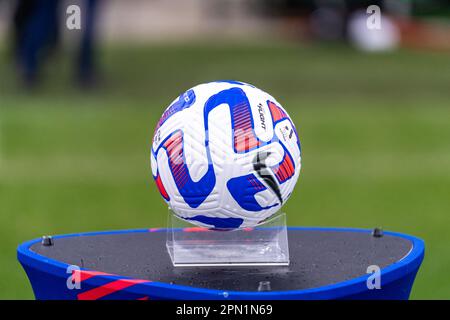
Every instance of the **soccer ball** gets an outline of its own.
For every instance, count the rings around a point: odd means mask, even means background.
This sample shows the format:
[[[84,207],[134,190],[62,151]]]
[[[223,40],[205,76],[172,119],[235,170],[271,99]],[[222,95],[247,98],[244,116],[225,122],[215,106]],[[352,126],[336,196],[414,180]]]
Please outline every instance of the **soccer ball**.
[[[151,153],[151,163],[152,173],[159,191],[176,216],[200,226],[217,229],[230,229],[252,227],[262,223],[276,213],[290,196],[299,176],[301,165],[301,147],[295,126],[287,113],[271,95],[249,84],[235,81],[217,81],[196,86],[182,94],[170,104],[157,124],[153,139]]]

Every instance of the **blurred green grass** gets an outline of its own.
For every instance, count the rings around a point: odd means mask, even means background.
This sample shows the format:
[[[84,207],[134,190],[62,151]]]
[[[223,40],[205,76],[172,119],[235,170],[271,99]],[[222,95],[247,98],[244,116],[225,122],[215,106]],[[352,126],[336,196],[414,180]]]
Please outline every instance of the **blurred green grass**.
[[[251,83],[273,94],[286,108],[295,122],[302,141],[303,165],[301,177],[293,195],[285,207],[290,225],[352,227],[371,228],[377,226],[418,236],[426,241],[426,257],[412,292],[412,298],[450,298],[450,281],[447,273],[450,268],[450,196],[450,56],[440,53],[402,51],[387,54],[365,55],[340,46],[304,46],[289,44],[199,44],[186,45],[118,46],[104,48],[99,58],[104,71],[101,85],[96,91],[82,92],[72,86],[70,52],[44,69],[45,80],[36,92],[25,92],[17,88],[15,75],[3,50],[0,63],[0,299],[34,298],[26,277],[16,259],[15,252],[18,243],[43,235],[103,230],[165,226],[166,208],[152,181],[149,162],[149,147],[154,127],[167,104],[186,89],[198,83],[221,79],[235,79]]]

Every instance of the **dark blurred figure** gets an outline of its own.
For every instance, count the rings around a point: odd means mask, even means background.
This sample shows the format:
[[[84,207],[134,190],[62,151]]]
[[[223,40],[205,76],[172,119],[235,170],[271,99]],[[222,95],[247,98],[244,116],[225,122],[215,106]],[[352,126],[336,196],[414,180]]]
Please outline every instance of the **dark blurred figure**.
[[[98,8],[98,0],[84,0],[84,10],[82,9],[84,13],[84,21],[82,29],[82,34],[77,61],[77,80],[80,85],[85,88],[89,88],[96,84],[97,73],[95,59],[95,30]]]
[[[27,87],[33,87],[38,83],[40,67],[50,54],[58,49],[60,41],[61,27],[65,26],[65,22],[60,20],[60,12],[61,0],[18,0],[14,13],[13,22],[14,38],[14,52],[17,66],[24,83]],[[96,71],[94,58],[95,36],[95,23],[97,14],[98,0],[84,0],[81,15],[82,27],[80,31],[82,33],[79,47],[76,58],[76,79],[82,87],[89,87],[94,84]]]
[[[37,80],[39,70],[39,66],[43,57],[49,53],[51,49],[55,49],[59,41],[58,4],[59,0],[18,0],[13,19],[14,41],[14,51],[17,65],[24,82],[28,86],[34,86]]]

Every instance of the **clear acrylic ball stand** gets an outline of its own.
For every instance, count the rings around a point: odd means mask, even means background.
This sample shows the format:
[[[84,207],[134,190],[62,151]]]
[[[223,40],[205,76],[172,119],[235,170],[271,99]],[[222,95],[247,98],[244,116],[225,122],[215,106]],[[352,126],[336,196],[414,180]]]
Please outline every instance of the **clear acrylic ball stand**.
[[[196,226],[174,214],[169,208],[166,246],[174,267],[189,266],[258,266],[289,265],[289,254],[286,221],[286,213],[279,213],[265,222],[253,228],[245,228],[230,230],[214,230]]]

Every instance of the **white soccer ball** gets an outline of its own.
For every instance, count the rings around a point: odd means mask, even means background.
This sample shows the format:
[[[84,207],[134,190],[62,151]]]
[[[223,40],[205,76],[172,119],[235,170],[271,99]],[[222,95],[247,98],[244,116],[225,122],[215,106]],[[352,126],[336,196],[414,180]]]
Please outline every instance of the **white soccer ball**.
[[[271,95],[249,84],[235,81],[217,81],[196,86],[182,94],[170,104],[163,114],[156,127],[153,139],[151,154],[151,163],[152,173],[161,194],[176,215],[190,222],[200,226],[218,229],[230,229],[252,227],[257,225],[274,215],[289,198],[300,174],[301,162],[301,147],[295,126],[287,113]]]
[[[358,11],[350,16],[348,26],[348,33],[350,41],[357,49],[368,52],[380,52],[391,51],[395,49],[399,46],[401,39],[400,32],[398,28],[388,16],[383,16],[379,28],[369,29],[367,26],[367,14],[363,11]]]

